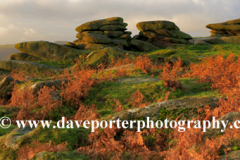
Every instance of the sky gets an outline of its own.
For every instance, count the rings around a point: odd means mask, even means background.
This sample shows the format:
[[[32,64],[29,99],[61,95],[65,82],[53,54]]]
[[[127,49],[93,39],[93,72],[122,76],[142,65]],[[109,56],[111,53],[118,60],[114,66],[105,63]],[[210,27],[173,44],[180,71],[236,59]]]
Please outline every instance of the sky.
[[[210,30],[205,27],[207,24],[214,23],[218,23],[239,18],[240,18],[240,0],[1,0],[0,11],[0,45],[9,44],[15,44],[20,42],[41,40],[54,42],[55,41],[75,41],[77,32],[75,30],[76,27],[86,22],[94,20],[112,17],[122,17],[127,24],[128,22],[127,30],[132,32],[132,37],[140,32],[136,27],[137,23],[142,21],[165,20],[174,22],[180,29],[182,31],[189,34],[194,37],[203,37],[210,36]]]

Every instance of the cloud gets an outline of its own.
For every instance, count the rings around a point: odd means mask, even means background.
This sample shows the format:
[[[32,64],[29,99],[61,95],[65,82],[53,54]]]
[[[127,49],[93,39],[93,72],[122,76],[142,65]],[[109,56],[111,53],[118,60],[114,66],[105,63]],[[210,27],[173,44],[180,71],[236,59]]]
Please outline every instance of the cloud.
[[[138,33],[136,26],[137,23],[141,21],[156,20],[167,20],[175,22],[179,26],[181,30],[193,36],[210,36],[209,30],[205,26],[210,23],[216,23],[238,18],[240,14],[240,5],[239,0],[233,0],[229,1],[223,0],[154,0],[92,0],[13,0],[2,0],[0,8],[0,36],[1,34],[0,44],[3,44],[11,42],[16,43],[23,40],[37,40],[39,39],[51,41],[61,40],[74,41],[76,33],[75,28],[83,23],[93,20],[117,16],[123,17],[124,21],[128,23],[128,30],[132,31],[134,35]],[[14,29],[10,29],[8,25],[13,25]]]

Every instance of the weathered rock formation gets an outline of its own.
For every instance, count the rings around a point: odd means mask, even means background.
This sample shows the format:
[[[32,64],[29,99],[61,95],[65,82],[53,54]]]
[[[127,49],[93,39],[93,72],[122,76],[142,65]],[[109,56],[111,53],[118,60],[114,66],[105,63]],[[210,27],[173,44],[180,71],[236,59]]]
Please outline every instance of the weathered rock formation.
[[[240,36],[230,36],[228,37],[214,37],[198,38],[193,40],[193,44],[240,44]]]
[[[37,61],[43,61],[43,59],[35,56],[29,55],[31,54],[21,53],[12,53],[10,56],[10,60],[15,60],[30,61],[30,62]]]
[[[137,23],[137,27],[140,31],[139,35],[134,36],[134,40],[132,40],[131,44],[141,51],[148,51],[160,48],[164,48],[168,46],[170,45],[168,44],[176,43],[187,44],[192,37],[189,35],[181,31],[175,23],[168,21],[144,21],[146,22],[141,22]],[[148,47],[143,47],[144,45]]]
[[[238,19],[232,20],[221,23],[210,24],[209,23],[206,27],[212,30],[213,31],[209,31],[211,32],[211,37],[221,37],[236,36],[240,36],[240,18]]]
[[[32,132],[35,129],[28,126],[24,127],[26,128],[16,128],[10,132],[10,133],[6,138],[4,142],[5,146],[8,148],[14,149],[14,150],[18,149],[25,143],[30,139],[30,136]]]
[[[119,48],[111,47],[106,47],[106,48],[91,52],[86,58],[86,63],[92,66],[97,66],[98,64],[105,63],[103,64],[107,65],[114,61],[115,62],[119,60],[120,59],[128,58],[131,59],[135,59],[136,57],[136,55],[134,53],[123,50]]]
[[[122,48],[128,48],[129,46],[129,42],[131,39],[131,32],[129,31],[124,31],[128,28],[126,28],[127,24],[123,22],[123,18],[119,17],[113,17],[111,18],[103,19],[87,22],[79,26],[75,29],[78,32],[76,36],[78,39],[73,42],[79,49],[92,50],[102,49],[103,48],[109,46],[118,46]],[[68,45],[72,47],[75,46],[69,43],[65,45]]]
[[[23,53],[25,53],[25,57],[26,61],[29,57],[33,58],[34,55],[35,59],[37,57],[46,61],[60,61],[60,62],[68,60],[74,60],[80,56],[83,55],[85,55],[85,52],[77,49],[71,48],[66,46],[53,43],[45,41],[32,41],[30,42],[24,42],[16,44],[15,47],[16,48]],[[15,53],[12,57],[16,57]],[[26,55],[27,54],[32,55],[30,56]],[[23,60],[25,59],[20,59]]]
[[[62,71],[62,69],[56,67],[52,67],[50,66],[37,63],[30,62],[17,60],[1,60],[0,63],[0,70],[9,71],[18,71],[16,72],[22,71],[26,73],[42,73],[47,72],[54,73],[58,73]]]
[[[182,109],[190,109],[186,113],[181,116],[180,119],[192,119],[193,117],[197,117],[198,113],[198,109],[202,108],[206,105],[208,105],[212,107],[216,107],[217,103],[220,98],[212,97],[205,97],[201,98],[181,99],[171,100],[165,101],[152,104],[148,106],[141,108],[135,108],[127,110],[122,111],[118,113],[117,113],[108,119],[114,120],[118,119],[123,120],[137,119],[142,118],[151,117],[153,120],[159,117],[161,113],[160,112],[163,107],[165,107],[167,111],[172,111]]]
[[[227,154],[222,156],[222,158],[218,160],[239,160],[240,158],[240,150],[234,150],[236,151],[233,150],[231,151]]]
[[[67,79],[62,79],[60,80],[52,80],[37,82],[33,84],[32,83],[29,87],[33,92],[33,94],[37,94],[38,91],[45,86],[49,87],[49,88],[53,87],[57,90],[59,90],[63,87],[65,87],[65,85],[70,81]]]

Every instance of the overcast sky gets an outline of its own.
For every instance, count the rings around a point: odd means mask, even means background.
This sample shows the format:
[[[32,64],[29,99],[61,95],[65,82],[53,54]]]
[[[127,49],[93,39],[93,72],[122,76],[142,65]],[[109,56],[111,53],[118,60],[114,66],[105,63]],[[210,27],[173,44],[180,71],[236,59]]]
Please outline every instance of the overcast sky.
[[[12,44],[24,41],[44,40],[49,41],[72,41],[76,39],[75,37],[76,33],[75,28],[85,22],[100,19],[119,16],[123,18],[126,23],[128,23],[127,29],[133,32],[132,36],[139,33],[135,25],[140,21],[163,20],[172,21],[179,26],[180,30],[189,34],[194,37],[199,36],[210,36],[210,30],[205,27],[208,23],[216,23],[234,19],[240,18],[240,0],[1,0],[0,11],[0,44]]]

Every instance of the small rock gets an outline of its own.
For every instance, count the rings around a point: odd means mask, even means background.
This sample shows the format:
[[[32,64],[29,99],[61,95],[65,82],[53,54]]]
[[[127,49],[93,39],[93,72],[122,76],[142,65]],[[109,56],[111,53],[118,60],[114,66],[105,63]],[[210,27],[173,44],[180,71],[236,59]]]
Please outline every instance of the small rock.
[[[228,155],[223,155],[221,159],[219,160],[239,160],[240,158],[240,150],[236,151],[232,151],[227,154]]]
[[[26,128],[16,128],[11,132],[8,134],[4,142],[5,146],[7,147],[15,150],[20,148],[22,144],[24,144],[28,139],[28,133],[34,130],[36,128],[32,128],[28,126],[24,127]]]

